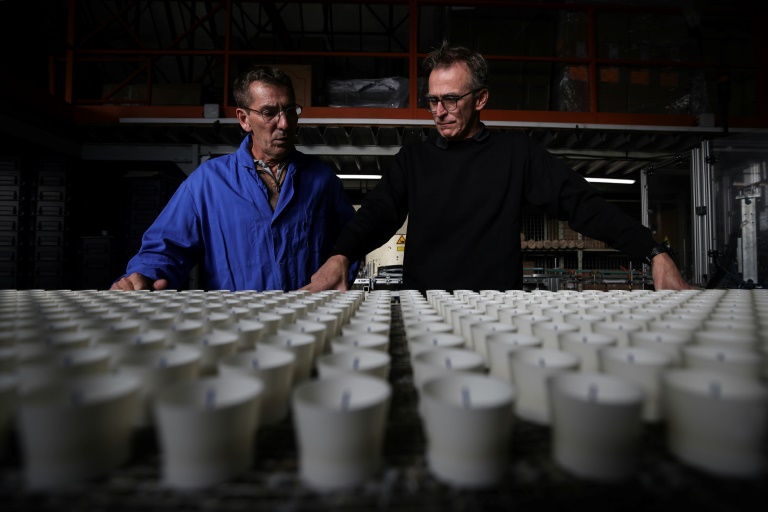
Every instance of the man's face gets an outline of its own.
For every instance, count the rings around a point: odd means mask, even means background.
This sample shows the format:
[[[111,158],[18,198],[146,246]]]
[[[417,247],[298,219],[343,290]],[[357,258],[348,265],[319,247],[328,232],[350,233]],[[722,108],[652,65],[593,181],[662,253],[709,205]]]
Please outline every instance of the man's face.
[[[433,69],[430,74],[428,82],[429,86],[427,96],[440,99],[445,98],[459,98],[455,110],[451,111],[446,110],[441,102],[437,102],[436,109],[432,113],[437,129],[442,136],[449,140],[462,140],[473,137],[479,129],[479,120],[480,112],[487,101],[488,91],[484,88],[473,94],[464,95],[470,91],[471,73],[465,63],[456,63],[450,67]]]
[[[294,146],[298,117],[294,113],[280,112],[279,116],[267,122],[265,118],[293,105],[294,100],[285,88],[255,82],[250,85],[251,103],[247,109],[237,109],[237,116],[243,130],[253,133],[253,140],[252,153],[255,158],[262,160],[269,164],[282,161]]]

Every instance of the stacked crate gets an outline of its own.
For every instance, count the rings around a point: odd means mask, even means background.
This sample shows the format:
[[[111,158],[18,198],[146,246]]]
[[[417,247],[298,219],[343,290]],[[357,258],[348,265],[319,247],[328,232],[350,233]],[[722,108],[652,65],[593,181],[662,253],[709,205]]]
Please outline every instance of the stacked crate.
[[[126,183],[127,199],[123,206],[123,225],[121,230],[124,235],[122,242],[121,257],[126,262],[140,250],[143,234],[156,218],[165,206],[184,178],[161,172],[141,173],[128,173],[124,179]]]
[[[68,219],[69,211],[67,192],[67,170],[64,162],[43,160],[38,163],[38,168],[31,187],[30,216],[30,265],[29,274],[31,287],[41,289],[66,289],[68,276],[66,265],[69,247]]]
[[[27,184],[22,180],[21,163],[18,158],[10,157],[0,157],[0,289],[19,289],[24,287],[24,277],[26,269],[24,268],[26,245],[24,237],[26,233],[26,216]]]
[[[84,289],[107,289],[122,271],[115,268],[115,259],[116,249],[115,238],[106,234],[98,236],[81,236],[78,241],[78,259],[80,269],[79,278],[79,286]]]

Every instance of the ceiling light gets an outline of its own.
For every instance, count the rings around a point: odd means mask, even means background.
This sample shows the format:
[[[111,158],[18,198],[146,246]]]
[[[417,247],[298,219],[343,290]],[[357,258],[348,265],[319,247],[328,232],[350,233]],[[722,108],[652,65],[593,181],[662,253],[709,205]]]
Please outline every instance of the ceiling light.
[[[354,179],[373,180],[377,180],[381,179],[381,175],[358,174],[340,174],[337,176],[341,179]]]
[[[623,179],[601,178],[585,178],[587,182],[597,183],[620,184],[624,184],[629,185],[633,184],[637,181],[633,179]],[[337,176],[341,179],[346,179],[351,180],[355,179],[362,180],[377,180],[381,179],[381,175],[359,174],[340,174]]]
[[[633,184],[637,181],[633,179],[623,179],[601,178],[585,178],[587,182],[598,183],[623,184],[629,185]]]

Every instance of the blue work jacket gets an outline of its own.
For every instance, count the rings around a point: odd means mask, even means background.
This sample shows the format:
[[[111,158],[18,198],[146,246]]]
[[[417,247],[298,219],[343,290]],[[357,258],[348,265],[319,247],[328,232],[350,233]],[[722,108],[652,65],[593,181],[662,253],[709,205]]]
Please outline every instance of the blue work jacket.
[[[294,150],[291,155],[277,206],[274,213],[269,205],[267,188],[257,174],[250,150],[251,138],[249,133],[235,153],[214,158],[203,163],[183,181],[168,203],[143,236],[140,250],[128,263],[125,276],[136,271],[152,279],[166,278],[171,289],[187,289],[190,271],[199,262],[205,289],[215,290],[295,290],[309,283],[312,275],[329,257],[340,230],[353,216],[355,211],[344,190],[342,182],[330,168],[318,158]],[[354,278],[358,265],[356,261],[350,268],[350,279]]]

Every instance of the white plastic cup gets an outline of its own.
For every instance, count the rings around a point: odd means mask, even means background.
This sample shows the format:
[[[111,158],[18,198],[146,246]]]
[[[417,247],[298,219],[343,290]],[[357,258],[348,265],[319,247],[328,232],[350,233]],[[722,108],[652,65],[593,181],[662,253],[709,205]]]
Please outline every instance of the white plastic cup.
[[[532,335],[542,339],[542,348],[553,350],[561,350],[560,339],[563,334],[571,332],[580,332],[580,328],[578,325],[565,322],[550,321],[548,322],[541,322],[535,323],[532,327]]]
[[[461,314],[458,316],[459,326],[459,334],[464,337],[467,342],[467,348],[474,350],[472,342],[471,326],[480,322],[496,321],[495,317],[482,313],[474,313],[472,314]]]
[[[674,366],[680,366],[682,363],[682,348],[691,342],[690,334],[683,333],[670,330],[666,331],[662,330],[649,330],[645,331],[630,332],[630,346],[639,347],[655,350],[668,354],[672,358]]]
[[[134,417],[139,406],[139,380],[132,376],[105,374],[57,381],[31,389],[21,394],[18,412],[18,425],[25,483],[28,489],[41,490],[60,489],[79,484],[89,479],[103,477],[129,460],[131,453],[131,437]]]
[[[315,342],[313,350],[313,364],[315,364],[316,360],[323,352],[326,345],[326,334],[327,328],[324,323],[310,322],[303,320],[299,320],[293,323],[285,325],[280,328],[280,331],[294,332],[311,335],[315,338]]]
[[[687,342],[693,342],[693,334],[698,328],[690,323],[682,321],[660,320],[648,322],[648,332],[669,332],[678,334],[678,335],[686,337]]]
[[[763,358],[759,353],[747,349],[727,346],[705,345],[687,345],[682,348],[682,366],[686,368],[719,372],[737,377],[759,381],[762,375]]]
[[[377,334],[389,338],[390,326],[388,323],[371,322],[359,322],[357,323],[347,323],[342,326],[341,331],[343,336],[359,333]]]
[[[252,351],[244,351],[226,356],[218,362],[218,372],[221,377],[238,377],[245,375],[257,378],[262,381],[264,388],[261,402],[260,425],[271,425],[283,421],[288,415],[290,407],[290,394],[293,387],[296,356],[289,350],[266,344],[258,344]]]
[[[137,409],[133,425],[139,428],[154,425],[153,401],[156,394],[159,390],[178,382],[194,380],[200,375],[201,351],[191,346],[177,345],[173,347],[151,351],[135,352],[124,357],[116,369],[116,373],[135,376],[140,381],[140,405]]]
[[[284,324],[284,317],[269,311],[265,312],[260,312],[249,319],[262,323],[265,327],[262,336],[276,333],[279,327]]]
[[[378,333],[360,332],[352,331],[347,334],[338,336],[331,340],[331,351],[336,352],[344,350],[363,348],[377,350],[388,353],[390,340],[387,336]]]
[[[282,328],[286,325],[294,323],[298,317],[299,313],[296,309],[287,307],[284,305],[278,305],[271,309],[269,312],[280,317],[281,317],[278,328]]]
[[[250,351],[254,349],[261,336],[265,333],[266,329],[265,325],[259,322],[244,318],[239,318],[228,329],[238,334],[239,340],[237,347],[237,351]]]
[[[467,304],[462,303],[458,303],[453,305],[446,313],[446,317],[444,317],[444,321],[451,324],[453,328],[453,333],[459,335],[463,335],[461,325],[461,318],[468,315],[475,315],[484,314],[483,310],[476,309]],[[493,315],[486,315],[493,319]]]
[[[471,350],[450,348],[436,348],[417,353],[412,359],[412,365],[415,388],[420,392],[422,384],[436,376],[448,373],[465,372],[485,374],[485,362],[481,355]]]
[[[201,352],[200,371],[200,376],[214,375],[217,370],[218,361],[222,358],[237,351],[240,338],[238,334],[232,331],[215,329],[215,330],[201,334],[191,338],[186,338],[184,342],[185,346],[191,346],[196,348]]]
[[[108,347],[112,354],[110,363],[112,367],[116,367],[120,362],[122,358],[130,354],[145,351],[160,350],[168,346],[167,340],[169,336],[167,332],[154,330],[128,335],[122,337],[118,337],[110,338],[110,341],[102,340],[97,346]]]
[[[205,326],[202,321],[193,319],[182,319],[171,326],[167,333],[166,341],[168,344],[181,343],[200,336],[205,333]]]
[[[593,331],[596,333],[608,335],[616,338],[616,346],[621,347],[626,347],[630,346],[630,333],[636,331],[642,331],[643,328],[640,322],[632,323],[619,320],[608,322],[599,322],[593,325]]]
[[[134,318],[143,322],[142,330],[169,330],[178,320],[180,315],[176,312],[162,311],[153,310],[153,313],[139,318]]]
[[[278,329],[274,334],[270,334],[265,336],[260,339],[258,345],[268,345],[290,351],[295,357],[293,381],[294,386],[299,383],[311,379],[315,359],[314,354],[316,343],[316,338],[314,335]]]
[[[768,434],[768,388],[760,382],[697,369],[674,369],[665,373],[662,382],[667,428],[667,445],[671,453],[684,463],[711,474],[728,477],[753,477],[764,473],[766,464],[764,448]]]
[[[341,326],[345,324],[344,314],[344,310],[340,308],[337,308],[324,305],[317,308],[316,313],[325,315],[329,315],[333,316],[337,319],[334,324],[334,332],[333,336],[339,336],[341,333]]]
[[[388,354],[378,350],[366,349],[350,349],[322,355],[317,359],[316,364],[319,378],[326,378],[339,375],[360,373],[385,380],[389,377],[391,358]]]
[[[392,391],[389,383],[381,379],[368,376],[347,374],[304,382],[296,387],[292,396],[292,406],[294,429],[299,454],[300,478],[307,485],[315,490],[325,491],[355,487],[374,475],[381,468],[384,435]]]
[[[166,388],[157,393],[155,403],[155,417],[161,454],[162,484],[170,488],[191,490],[206,488],[239,476],[250,468],[255,458],[255,444],[263,385],[257,378],[209,376],[191,381],[182,382]]]
[[[517,327],[507,323],[495,321],[481,322],[475,323],[470,326],[470,331],[472,338],[471,345],[475,351],[479,353],[483,358],[487,367],[490,367],[490,356],[487,343],[488,336],[499,332],[517,332]]]
[[[579,367],[579,371],[584,372],[598,372],[600,367],[599,354],[601,350],[608,347],[612,347],[617,345],[617,341],[615,337],[610,335],[592,332],[585,332],[572,332],[561,335],[559,339],[562,350],[576,355],[580,359]]]
[[[0,460],[1,462],[4,458],[10,443],[10,434],[16,415],[18,400],[18,379],[13,375],[0,373]]]
[[[698,330],[693,333],[693,343],[697,345],[705,346],[717,346],[737,348],[748,350],[757,350],[759,343],[759,338],[756,331],[735,330],[724,332],[721,330]]]
[[[565,323],[565,316],[571,314],[575,314],[579,312],[577,308],[571,306],[565,305],[551,305],[547,307],[539,310],[537,314],[543,315],[551,318],[554,322]],[[535,307],[534,310],[535,313]]]
[[[499,484],[505,477],[509,462],[509,448],[511,441],[515,390],[509,382],[482,374],[462,373],[450,373],[437,376],[424,383],[421,391],[420,408],[427,445],[427,461],[430,472],[439,480],[449,485],[461,488],[482,488]]]
[[[391,315],[381,315],[360,313],[359,311],[350,319],[348,324],[344,327],[348,329],[356,329],[360,326],[362,326],[364,330],[370,330],[366,328],[371,324],[376,324],[377,330],[379,325],[384,325],[388,327],[379,331],[389,337],[391,329]]]
[[[542,348],[523,348],[512,353],[511,364],[513,383],[516,391],[515,412],[516,416],[532,423],[546,426],[550,425],[551,413],[547,380],[555,374],[569,371],[577,372],[580,358],[572,354],[564,351]]]
[[[533,314],[531,315],[518,315],[511,318],[511,321],[513,325],[517,326],[519,332],[523,334],[530,334],[540,336],[534,329],[535,326],[544,323],[549,323],[553,321],[551,317]]]
[[[528,334],[522,334],[515,332],[497,332],[487,336],[486,341],[488,348],[489,355],[488,360],[488,374],[512,383],[512,373],[510,363],[511,356],[515,351],[525,347],[541,347],[543,342],[541,338]]]
[[[613,321],[621,323],[625,325],[635,325],[640,326],[641,330],[647,330],[648,326],[648,323],[656,319],[656,316],[652,314],[637,312],[626,312],[622,314],[614,315]]]
[[[580,332],[585,333],[593,332],[594,325],[600,322],[606,322],[606,314],[586,313],[576,313],[574,314],[569,314],[564,317],[566,323],[577,325],[580,327]]]
[[[433,333],[423,333],[415,336],[408,340],[408,348],[411,361],[415,355],[426,350],[430,350],[436,348],[466,348],[466,342],[463,337],[452,332],[437,332]]]
[[[107,374],[110,370],[110,364],[112,353],[108,347],[102,346],[38,353],[24,358],[17,362],[16,374],[20,390],[30,389],[44,384],[70,378],[92,375]]]
[[[453,333],[454,331],[452,325],[442,320],[438,321],[437,320],[429,321],[431,319],[420,319],[404,326],[407,341],[408,340],[425,333]]]
[[[548,382],[552,419],[552,454],[556,463],[571,473],[584,478],[605,481],[627,480],[635,471],[641,446],[643,391],[636,384],[618,377],[594,373],[565,372],[553,376]]]
[[[324,325],[326,329],[324,343],[319,352],[318,355],[329,353],[331,350],[330,341],[341,332],[341,326],[339,316],[317,311],[311,311],[302,319],[297,321],[297,323],[301,323],[303,321],[320,323]]]
[[[87,348],[92,345],[94,336],[92,332],[84,331],[73,331],[65,330],[63,331],[55,331],[46,333],[41,337],[41,341],[47,345],[51,350],[65,350],[82,349]]]
[[[643,415],[644,421],[653,423],[663,420],[663,411],[661,405],[661,379],[664,372],[673,366],[673,359],[669,354],[640,347],[608,347],[601,350],[600,355],[600,368],[603,373],[626,379],[640,386],[644,392]]]

